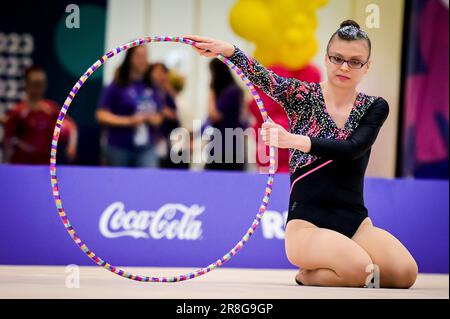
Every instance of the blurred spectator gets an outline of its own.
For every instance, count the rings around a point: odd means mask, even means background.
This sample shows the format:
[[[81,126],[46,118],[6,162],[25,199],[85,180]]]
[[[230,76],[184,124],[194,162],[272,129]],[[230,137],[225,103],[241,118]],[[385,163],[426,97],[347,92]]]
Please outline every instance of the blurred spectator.
[[[145,45],[128,49],[124,60],[116,72],[114,81],[103,91],[99,107],[96,113],[96,117],[100,124],[105,125],[106,140],[103,146],[106,164],[113,166],[120,166],[157,167],[159,163],[154,143],[158,140],[159,129],[163,121],[163,116],[161,112],[164,103],[156,90],[145,77],[149,67],[148,58],[148,52]]]
[[[187,168],[187,163],[176,164],[171,161],[170,154],[173,151],[170,139],[170,133],[175,129],[179,127],[180,123],[177,114],[176,97],[183,87],[180,83],[175,87],[172,85],[170,72],[164,63],[152,63],[149,68],[146,77],[152,86],[156,88],[161,98],[163,105],[161,112],[163,119],[160,129],[161,135],[161,139],[158,143],[158,154],[160,157],[160,167],[167,168]]]
[[[181,126],[189,130],[193,130],[193,122],[195,117],[193,107],[189,98],[187,97],[185,88],[187,83],[186,82],[186,76],[172,70],[171,69],[169,76],[169,80],[173,89],[175,93],[175,101],[177,108],[177,116]]]
[[[60,108],[56,102],[44,98],[47,84],[46,72],[41,68],[36,66],[32,66],[25,71],[25,96],[23,100],[13,107],[7,115],[5,123],[5,136],[4,141],[6,161],[16,164],[49,164],[50,156],[50,147],[54,129]],[[70,116],[66,115],[60,134],[59,142],[58,163],[69,163],[74,161],[76,156],[77,142],[77,126]]]
[[[230,69],[224,63],[217,59],[212,59],[209,65],[211,76],[208,111],[208,121],[210,125],[221,132],[222,138],[221,149],[214,146],[214,152],[221,151],[222,163],[214,162],[205,164],[205,169],[210,170],[245,170],[245,163],[240,159],[245,159],[245,149],[242,140],[238,142],[235,136],[232,143],[228,146],[225,142],[225,128],[235,129],[238,128],[244,129],[245,127],[241,121],[243,109],[243,102],[244,96],[242,91],[233,78]],[[227,161],[226,154],[233,154],[232,158],[232,162]],[[214,157],[213,153],[209,155]]]

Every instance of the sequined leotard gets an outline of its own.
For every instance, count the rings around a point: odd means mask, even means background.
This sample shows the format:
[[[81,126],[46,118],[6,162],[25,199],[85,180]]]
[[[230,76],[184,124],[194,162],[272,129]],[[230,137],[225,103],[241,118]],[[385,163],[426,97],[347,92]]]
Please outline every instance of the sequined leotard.
[[[284,78],[267,69],[256,60],[235,46],[235,52],[228,59],[243,71],[252,83],[281,105],[288,115],[291,133],[309,136],[311,140],[311,149],[308,154],[297,149],[290,149],[290,169],[291,189],[287,222],[293,219],[301,219],[309,221],[319,227],[331,229],[343,234],[348,237],[352,237],[361,223],[368,215],[363,196],[364,177],[373,144],[389,112],[388,103],[382,98],[359,92],[344,128],[339,128],[326,110],[322,89],[319,83],[307,82],[292,78]]]

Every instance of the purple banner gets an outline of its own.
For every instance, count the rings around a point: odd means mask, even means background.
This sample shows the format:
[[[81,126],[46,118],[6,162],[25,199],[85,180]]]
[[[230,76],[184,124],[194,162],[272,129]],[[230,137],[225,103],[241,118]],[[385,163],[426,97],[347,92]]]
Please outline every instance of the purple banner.
[[[69,167],[60,166],[57,171],[63,205],[74,228],[85,243],[99,256],[114,265],[145,266],[203,267],[223,256],[240,240],[250,226],[260,206],[267,176],[249,173],[196,172],[172,170]],[[0,170],[0,264],[25,265],[65,265],[69,264],[94,265],[72,241],[60,220],[52,197],[48,167],[34,167],[1,165]],[[375,226],[385,229],[401,240],[417,260],[421,272],[448,273],[449,181],[396,180],[369,178],[365,182],[365,202]],[[275,175],[274,189],[261,225],[245,247],[224,266],[227,267],[280,268],[295,268],[287,260],[284,247],[284,223],[288,205],[289,175]]]

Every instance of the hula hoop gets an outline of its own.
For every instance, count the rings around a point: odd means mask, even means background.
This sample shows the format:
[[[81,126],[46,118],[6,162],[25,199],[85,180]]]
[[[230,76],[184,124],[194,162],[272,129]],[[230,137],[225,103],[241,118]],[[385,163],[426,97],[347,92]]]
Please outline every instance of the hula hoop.
[[[50,174],[54,200],[61,220],[64,225],[66,230],[72,239],[85,254],[96,264],[122,277],[143,282],[177,282],[192,279],[205,274],[216,268],[221,266],[237,254],[240,250],[249,240],[251,236],[256,230],[267,207],[272,189],[273,180],[273,176],[275,169],[274,147],[270,147],[269,159],[270,161],[268,177],[262,203],[256,216],[251,226],[237,244],[227,253],[221,258],[205,267],[190,273],[178,275],[170,277],[155,277],[136,275],[123,270],[110,264],[95,254],[80,238],[71,224],[63,207],[62,200],[60,195],[56,171],[56,158],[58,141],[65,116],[72,101],[81,87],[91,75],[109,59],[121,52],[125,51],[130,48],[153,42],[177,42],[195,46],[195,41],[180,37],[160,36],[156,36],[137,39],[107,52],[104,56],[99,59],[90,67],[86,71],[75,84],[66,99],[60,111],[54,130],[51,147],[50,166]],[[260,97],[252,84],[240,69],[222,55],[218,54],[217,58],[227,65],[230,69],[234,71],[246,85],[256,102],[260,111],[264,121],[269,121],[266,110]]]

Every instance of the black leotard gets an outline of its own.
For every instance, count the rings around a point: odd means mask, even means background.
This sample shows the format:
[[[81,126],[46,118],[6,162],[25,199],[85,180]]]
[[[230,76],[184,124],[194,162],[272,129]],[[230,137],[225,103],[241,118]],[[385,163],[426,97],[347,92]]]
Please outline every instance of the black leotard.
[[[237,47],[229,60],[242,70],[252,83],[280,104],[288,115],[291,133],[309,136],[311,140],[311,149],[308,154],[297,149],[290,149],[291,190],[287,222],[293,219],[301,219],[309,221],[319,227],[331,229],[350,237],[355,233],[359,225],[368,215],[368,211],[364,204],[363,192],[364,176],[370,156],[371,148],[389,112],[389,105],[382,97],[370,96],[362,92],[358,94],[348,119],[343,128],[339,128],[326,110],[323,94],[320,84],[303,81],[292,78],[284,78],[268,70],[255,59],[247,55]]]

